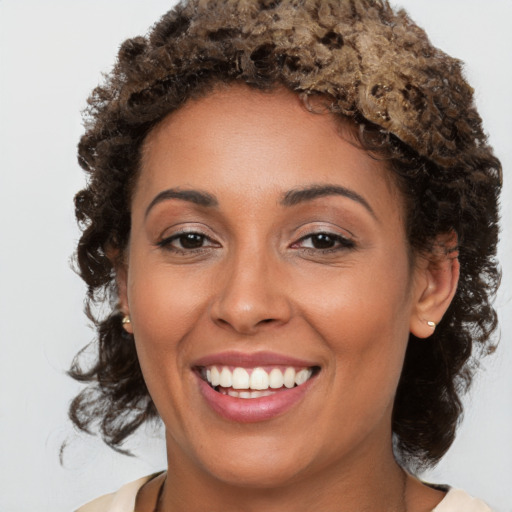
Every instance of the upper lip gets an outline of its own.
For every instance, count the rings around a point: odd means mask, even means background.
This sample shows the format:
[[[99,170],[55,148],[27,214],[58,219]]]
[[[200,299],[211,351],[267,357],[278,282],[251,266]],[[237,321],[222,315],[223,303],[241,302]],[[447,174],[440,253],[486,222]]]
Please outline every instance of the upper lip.
[[[274,366],[307,367],[320,366],[315,362],[301,359],[278,353],[268,351],[264,351],[252,353],[247,353],[235,351],[227,351],[225,352],[211,354],[200,358],[194,362],[192,366],[197,367],[202,367],[218,365],[221,366],[247,367],[247,368],[263,366]]]

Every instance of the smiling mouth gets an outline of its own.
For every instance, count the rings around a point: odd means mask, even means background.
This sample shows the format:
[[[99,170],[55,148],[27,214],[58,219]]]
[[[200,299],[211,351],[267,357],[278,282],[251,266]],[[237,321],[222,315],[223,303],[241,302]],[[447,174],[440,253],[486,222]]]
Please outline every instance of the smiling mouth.
[[[265,397],[303,385],[321,370],[318,366],[301,368],[291,367],[273,367],[265,368],[261,367],[249,368],[214,365],[196,368],[200,376],[214,390],[222,394],[237,398],[250,399]]]

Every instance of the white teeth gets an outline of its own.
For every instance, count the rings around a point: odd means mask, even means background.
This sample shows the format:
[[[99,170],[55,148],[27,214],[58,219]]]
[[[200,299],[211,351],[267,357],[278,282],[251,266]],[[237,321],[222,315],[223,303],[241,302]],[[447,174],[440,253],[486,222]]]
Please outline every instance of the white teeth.
[[[275,392],[268,390],[264,390],[260,391],[254,391],[250,392],[251,397],[249,398],[256,398],[268,396],[275,394]]]
[[[224,367],[221,372],[220,375],[220,380],[219,384],[221,387],[228,388],[232,386],[232,374],[230,370],[228,368]]]
[[[232,374],[232,387],[235,389],[246,389],[250,388],[250,377],[248,372],[243,368],[236,367]]]
[[[285,370],[284,377],[284,383],[285,387],[289,388],[293,388],[295,384],[295,373],[296,373],[294,368],[288,368]]]
[[[295,378],[295,384],[299,386],[300,385],[304,383],[310,378],[312,374],[312,370],[310,369],[303,369],[296,373]]]
[[[220,381],[220,373],[217,368],[215,366],[211,368],[211,381],[208,377],[208,371],[207,374],[207,378],[212,386],[215,387],[219,385]]]
[[[236,391],[232,389],[224,390],[223,393],[236,398],[241,398],[245,399],[258,398],[275,394],[275,391],[266,390],[260,391]]]
[[[273,369],[272,369],[269,375],[269,384],[270,388],[277,389],[283,387],[284,383],[284,377],[280,369],[275,368]]]
[[[228,366],[220,367],[213,366],[203,369],[203,375],[213,388],[219,386],[228,390],[226,394],[241,398],[255,398],[275,393],[269,389],[279,389],[283,387],[290,388],[301,385],[311,378],[313,372],[311,368],[304,368],[297,371],[293,367],[289,367],[284,370],[280,368],[274,368],[269,372],[260,367],[252,369],[247,369],[240,367],[235,367],[232,372]],[[265,393],[262,396],[259,392]]]
[[[255,368],[252,373],[250,377],[250,389],[257,390],[264,390],[268,389],[269,385],[269,376],[266,371],[261,368]]]

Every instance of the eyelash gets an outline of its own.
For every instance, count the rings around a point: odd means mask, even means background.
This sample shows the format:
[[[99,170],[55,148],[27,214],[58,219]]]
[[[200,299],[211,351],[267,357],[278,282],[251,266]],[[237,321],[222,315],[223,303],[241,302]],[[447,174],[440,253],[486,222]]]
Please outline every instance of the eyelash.
[[[292,248],[314,253],[321,253],[326,254],[355,248],[354,241],[337,233],[323,232],[310,233],[302,237],[291,245]],[[156,245],[166,250],[180,254],[194,254],[202,252],[206,249],[220,246],[205,234],[195,231],[183,231],[174,234],[158,242]],[[201,243],[201,247],[191,247],[187,248],[183,247],[183,240],[188,236],[195,237]],[[314,247],[313,237],[326,237],[328,243],[336,244],[334,247]],[[313,247],[304,247],[300,245],[310,238]],[[171,244],[182,239],[181,243],[182,247],[175,247]],[[209,246],[202,245],[207,241],[211,242]]]
[[[320,252],[324,254],[332,253],[355,248],[355,244],[354,241],[344,236],[337,234],[323,231],[321,232],[311,233],[302,237],[292,245],[292,247],[301,249],[310,252]],[[298,245],[306,240],[310,239],[313,245],[313,237],[327,237],[332,243],[337,244],[333,247],[327,247],[323,248],[313,247],[297,247]]]
[[[157,243],[157,247],[158,246],[166,250],[180,254],[193,254],[204,251],[204,250],[209,248],[209,246],[203,246],[192,248],[179,247],[175,247],[171,244],[175,241],[182,239],[182,243],[186,236],[194,236],[201,239],[201,242],[209,241],[211,244],[211,246],[217,246],[219,245],[206,235],[200,232],[194,231],[183,231],[174,234],[171,236],[163,239]]]

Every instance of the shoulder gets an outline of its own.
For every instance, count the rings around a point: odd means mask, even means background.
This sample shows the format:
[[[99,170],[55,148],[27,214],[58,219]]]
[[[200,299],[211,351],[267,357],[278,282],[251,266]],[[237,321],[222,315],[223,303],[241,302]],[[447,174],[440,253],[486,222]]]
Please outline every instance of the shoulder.
[[[143,485],[156,476],[156,474],[152,475],[146,476],[124,485],[116,492],[104,495],[84,505],[75,511],[77,512],[133,512],[138,491]]]
[[[465,491],[451,488],[444,498],[434,510],[433,512],[492,512],[491,508],[482,501],[469,495]]]

